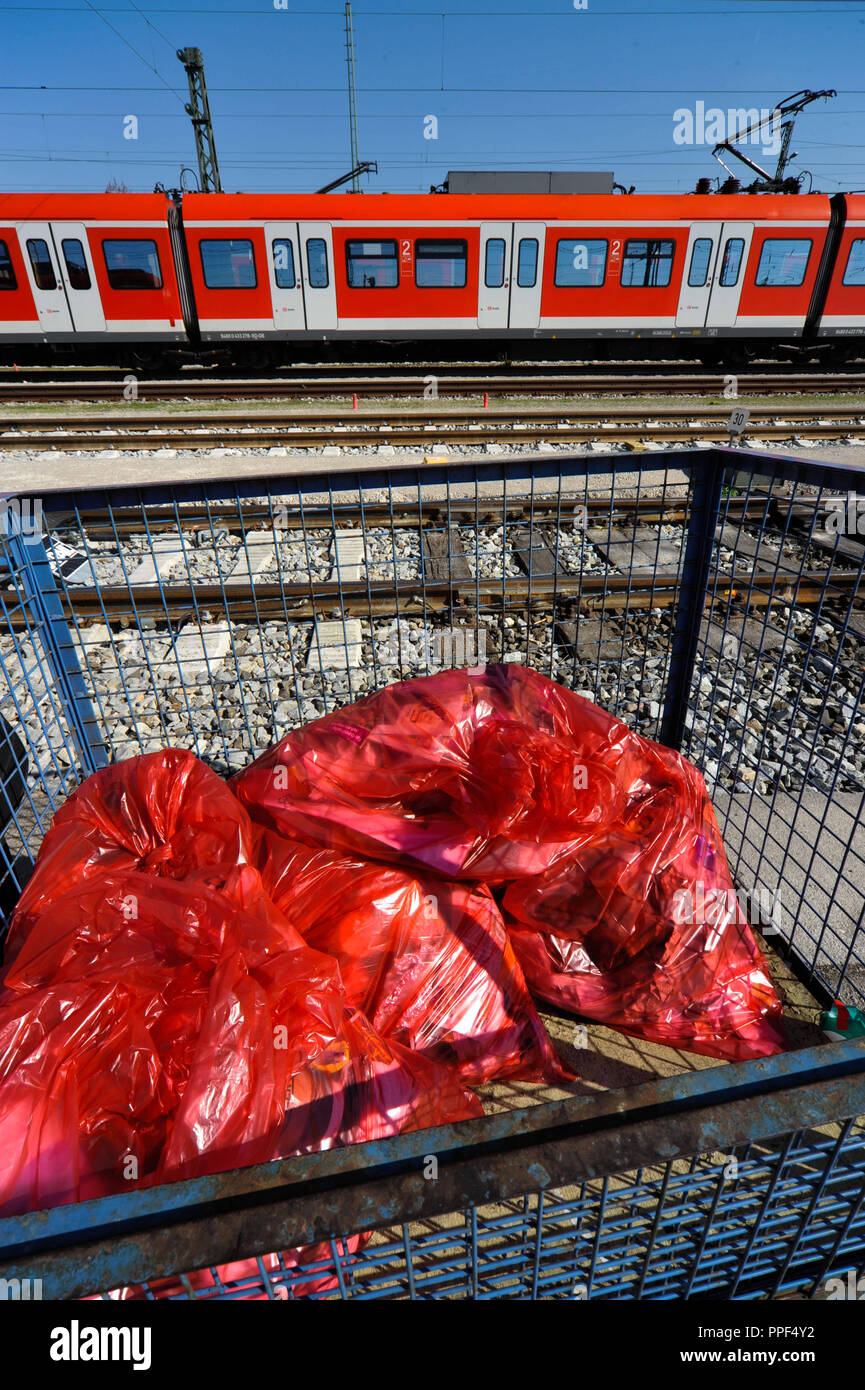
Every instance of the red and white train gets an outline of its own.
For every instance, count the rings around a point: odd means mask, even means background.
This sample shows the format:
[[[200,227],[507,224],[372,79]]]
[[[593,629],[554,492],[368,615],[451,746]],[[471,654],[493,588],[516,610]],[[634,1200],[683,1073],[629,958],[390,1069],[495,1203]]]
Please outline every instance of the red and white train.
[[[153,364],[176,355],[262,364],[321,356],[324,344],[346,344],[355,356],[363,343],[435,344],[437,353],[449,342],[526,351],[528,341],[553,343],[546,355],[689,354],[715,360],[751,354],[855,356],[865,349],[865,195],[558,196],[554,195],[188,195],[111,194],[0,194],[0,354],[9,362],[44,355]]]

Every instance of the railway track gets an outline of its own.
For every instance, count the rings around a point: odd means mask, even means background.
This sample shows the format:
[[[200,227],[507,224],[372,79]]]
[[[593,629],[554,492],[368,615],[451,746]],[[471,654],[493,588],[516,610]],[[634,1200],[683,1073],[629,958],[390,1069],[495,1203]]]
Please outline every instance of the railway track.
[[[258,613],[300,619],[318,619],[341,611],[353,617],[402,613],[413,617],[433,609],[477,610],[478,597],[497,607],[502,605],[502,579],[473,578],[465,581],[425,581],[423,595],[419,595],[410,580],[401,586],[393,581],[345,581],[309,580],[300,584],[231,581],[218,584],[105,585],[101,588],[77,588],[67,596],[67,605],[77,616],[102,621],[114,616],[158,617],[181,621],[220,609],[234,617],[251,617]],[[507,579],[508,596],[522,609],[532,603],[547,606],[555,599],[574,599],[581,612],[672,607],[679,597],[681,578],[679,570],[656,570],[649,574],[559,574]],[[742,568],[726,576],[719,594],[706,595],[706,606],[723,597],[733,603],[746,597],[749,606],[760,607],[777,603],[808,606],[826,602],[826,584],[833,584],[836,598],[865,594],[865,582],[855,570],[815,570],[793,575],[761,574]]]
[[[530,524],[536,519],[555,524],[570,524],[584,514],[594,523],[643,525],[682,524],[689,518],[689,503],[686,497],[625,497],[594,493],[583,496],[568,494],[545,495],[511,503],[487,497],[444,503],[400,504],[397,512],[388,504],[366,503],[363,508],[348,506],[312,506],[279,512],[279,527],[288,531],[331,529],[335,519],[338,527],[386,527],[396,529],[439,528],[443,525],[498,526],[504,524]],[[153,534],[181,529],[213,536],[219,531],[243,535],[274,524],[274,507],[261,503],[210,503],[205,513],[199,507],[150,506],[145,521],[139,509],[129,510],[95,508],[78,514],[45,512],[45,524],[53,530],[82,526],[89,541],[106,541],[141,534]],[[748,496],[731,496],[725,499],[724,519],[759,522],[765,518],[771,500],[769,494],[755,488]]]
[[[397,372],[483,373],[495,375],[516,372],[563,372],[584,371],[628,375],[638,370],[670,375],[706,370],[706,365],[693,359],[657,360],[646,358],[608,361],[574,358],[504,358],[457,357],[420,360],[391,358],[294,362],[257,372],[273,380],[285,379],[298,375],[349,375],[353,373],[385,375]],[[62,365],[56,362],[51,364],[0,365],[0,381],[30,377],[44,381],[107,378],[120,379],[133,369],[143,380],[167,374],[189,380],[223,377],[235,380],[256,377],[256,370],[224,364],[187,363],[181,366],[149,367],[103,363]],[[779,373],[795,370],[804,372],[834,370],[829,364],[814,360],[795,363],[755,358],[747,364],[749,369]],[[865,369],[865,361],[855,361],[836,365],[835,370]]]
[[[177,377],[168,379],[134,378],[138,401],[229,399],[235,400],[376,397],[429,397],[433,378],[437,397],[491,396],[669,396],[671,389],[681,395],[721,396],[725,380],[723,372],[605,374],[537,369],[486,374],[476,370],[455,372],[436,365],[410,372],[320,372],[288,377],[254,378]],[[0,378],[0,402],[25,404],[79,401],[112,404],[123,397],[126,377],[109,378],[79,378],[75,380]],[[806,373],[799,371],[762,371],[737,374],[738,393],[786,392],[831,395],[865,393],[865,371]]]
[[[336,444],[362,448],[387,444],[406,447],[487,442],[518,444],[541,442],[588,442],[614,434],[616,439],[679,442],[700,438],[722,440],[728,436],[729,403],[718,406],[699,406],[652,411],[633,407],[534,407],[521,410],[461,410],[410,412],[391,409],[345,413],[301,411],[290,413],[260,412],[250,424],[249,413],[233,411],[179,417],[137,412],[132,420],[127,412],[93,418],[65,417],[18,420],[0,432],[0,450],[113,450],[194,449],[230,446],[252,448],[272,447],[313,448]],[[814,406],[752,407],[748,435],[784,439],[803,430],[810,438],[839,439],[865,431],[865,403],[827,407],[822,418],[814,419]]]
[[[554,605],[563,618],[676,607],[682,582],[679,570],[644,574],[598,573],[541,575],[507,579],[505,595],[501,579],[425,581],[421,595],[412,581],[307,581],[302,583],[242,582],[85,587],[68,590],[62,603],[68,617],[78,623],[94,622],[122,628],[148,617],[177,625],[219,612],[233,620],[275,618],[291,621],[320,621],[343,615],[350,617],[422,616],[428,613],[506,615],[509,609],[548,611]],[[851,591],[858,598],[865,593],[865,582],[857,570],[832,569],[778,576],[742,568],[724,576],[723,587],[706,597],[706,607],[717,607],[718,597],[741,611],[783,605],[826,607],[831,600],[847,604]],[[25,620],[15,618],[11,626],[25,627]]]
[[[336,615],[366,618],[447,614],[452,619],[484,613],[502,617],[510,610],[555,611],[558,621],[601,613],[669,609],[677,604],[682,582],[681,569],[662,565],[642,572],[631,562],[623,573],[617,558],[609,569],[569,572],[559,567],[554,529],[578,524],[602,551],[614,536],[645,540],[647,526],[682,525],[689,519],[688,496],[624,497],[608,493],[581,498],[548,496],[509,502],[486,498],[468,502],[400,504],[398,510],[376,503],[357,508],[315,506],[280,516],[280,529],[314,535],[320,529],[333,538],[359,522],[369,533],[378,526],[419,531],[426,560],[423,580],[351,578],[305,576],[302,580],[232,577],[231,568],[215,582],[194,577],[188,563],[203,543],[205,554],[221,544],[220,536],[242,533],[254,550],[275,533],[273,512],[260,502],[240,505],[210,504],[207,510],[154,507],[147,514],[97,509],[76,514],[45,513],[49,530],[66,534],[74,528],[91,543],[122,540],[146,532],[154,538],[155,554],[166,544],[158,536],[172,530],[187,576],[182,581],[159,575],[143,583],[64,586],[63,606],[75,624],[104,623],[119,631],[146,618],[177,625],[217,613],[235,619],[260,621],[264,616],[312,622]],[[814,502],[777,498],[768,490],[725,497],[719,540],[722,545],[731,523],[760,527],[770,516],[776,526],[789,526],[789,538],[800,543],[807,538],[827,555],[824,567],[807,569],[794,560],[785,568],[777,551],[767,553],[742,531],[729,569],[718,573],[706,604],[721,601],[733,611],[759,610],[780,605],[829,606],[865,596],[861,544],[834,555],[832,545],[813,533]],[[525,574],[491,578],[470,574],[458,527],[475,531],[508,524],[507,541]]]

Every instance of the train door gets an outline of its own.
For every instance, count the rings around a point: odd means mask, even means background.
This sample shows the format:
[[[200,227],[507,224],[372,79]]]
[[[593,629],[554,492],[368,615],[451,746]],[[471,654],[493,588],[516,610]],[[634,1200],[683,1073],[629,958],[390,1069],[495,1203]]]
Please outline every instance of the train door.
[[[480,245],[478,308],[478,326],[484,328],[508,328],[509,308],[512,223],[488,223],[481,226]]]
[[[51,224],[55,252],[65,285],[67,299],[75,331],[79,333],[103,332],[107,328],[85,226],[79,223],[55,223]]]
[[[18,228],[18,236],[29,282],[43,332],[51,334],[65,333],[70,334],[73,330],[72,319],[52,238],[50,226],[46,223],[29,222]]]
[[[714,328],[733,327],[736,322],[742,286],[754,228],[753,223],[735,222],[724,222],[712,287],[706,326]]]
[[[327,330],[337,328],[337,316],[331,223],[306,223],[298,225],[299,245],[301,265],[299,274],[302,282],[307,328],[311,330]]]
[[[537,328],[540,320],[542,273],[544,259],[545,225],[540,223],[514,224],[513,235],[512,266],[510,296],[509,327],[514,328]]]
[[[301,260],[299,250],[300,245],[297,223],[268,223],[264,228],[269,279],[275,328],[290,332],[302,330],[305,326]]]
[[[702,222],[691,225],[682,276],[675,326],[686,328],[703,328],[706,323],[712,290],[722,226],[721,222],[709,223]]]

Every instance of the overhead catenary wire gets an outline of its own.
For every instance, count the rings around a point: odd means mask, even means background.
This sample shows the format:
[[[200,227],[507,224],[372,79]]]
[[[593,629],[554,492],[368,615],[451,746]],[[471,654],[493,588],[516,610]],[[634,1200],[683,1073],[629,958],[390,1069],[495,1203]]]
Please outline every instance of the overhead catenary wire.
[[[607,8],[582,11],[580,17],[596,19],[626,16],[672,16],[680,18],[715,18],[719,16],[748,14],[756,16],[829,14],[835,16],[865,13],[865,0],[835,0],[839,9],[827,9],[830,0],[692,0],[699,7],[693,10],[651,7],[636,9]],[[494,9],[450,12],[440,10],[376,9],[365,10],[364,15],[368,17],[450,19],[479,18],[546,18],[573,21],[572,13],[566,10],[507,10],[496,4]],[[242,16],[259,20],[271,18],[269,12],[229,7],[163,9],[151,6],[150,12],[161,14],[188,14],[198,16]],[[288,17],[326,19],[343,15],[341,10],[286,9],[277,12]],[[38,6],[40,12],[79,13],[77,6],[65,5]],[[0,12],[32,11],[34,7],[22,5],[0,5]],[[734,9],[707,8],[712,3],[738,6]],[[126,13],[122,8],[104,6],[107,13]],[[770,7],[742,11],[745,4]]]
[[[180,95],[161,74],[156,66],[150,63],[135,47],[105,16],[91,0],[83,0],[86,6],[103,21],[106,25],[120,40],[157,78],[162,85],[183,105],[183,101]]]
[[[176,50],[176,45],[171,42],[167,37],[150,19],[147,13],[135,4],[135,0],[128,0],[134,10],[143,17],[150,29],[157,34],[172,51]]]

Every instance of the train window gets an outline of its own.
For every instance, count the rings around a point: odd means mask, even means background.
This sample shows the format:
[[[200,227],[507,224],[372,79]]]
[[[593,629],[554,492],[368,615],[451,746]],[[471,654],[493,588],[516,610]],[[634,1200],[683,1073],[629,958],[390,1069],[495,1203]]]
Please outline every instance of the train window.
[[[415,241],[415,282],[418,287],[464,287],[467,282],[467,244],[465,240],[428,239]]]
[[[103,241],[102,246],[110,287],[117,290],[147,290],[160,289],[162,285],[161,269],[155,241],[147,239],[111,239]]]
[[[624,250],[621,277],[621,285],[633,287],[662,287],[670,285],[675,243],[671,240],[627,240]]]
[[[486,287],[499,288],[504,285],[505,271],[505,254],[506,244],[504,239],[496,237],[487,239],[485,257],[485,272],[484,283]]]
[[[521,287],[532,287],[536,284],[539,244],[537,238],[525,238],[520,240],[518,252],[517,285]]]
[[[0,290],[14,290],[18,287],[7,245],[4,241],[0,241]]]
[[[742,262],[745,242],[743,238],[736,237],[728,239],[725,245],[719,282],[721,287],[731,287],[737,285]]]
[[[36,285],[41,290],[54,290],[58,287],[49,250],[45,239],[28,239],[26,243]]]
[[[308,279],[310,288],[326,288],[329,283],[327,248],[324,238],[309,238],[306,243]]]
[[[842,282],[845,285],[865,285],[865,238],[857,238],[852,242]],[[0,274],[2,274],[2,260],[0,260]]]
[[[699,238],[694,241],[687,282],[689,287],[700,287],[705,286],[708,274],[713,244],[712,238]]]
[[[252,241],[248,239],[203,239],[199,244],[199,249],[205,285],[209,288],[256,288],[257,280]]]
[[[352,287],[397,287],[399,280],[397,245],[396,240],[373,241],[347,240],[346,245],[346,258],[348,285]]]
[[[800,286],[804,280],[812,244],[811,239],[767,238],[763,245],[754,283],[758,286]]]
[[[581,287],[597,287],[604,283],[608,244],[606,240],[560,239],[557,244],[554,282],[556,286]]]
[[[293,245],[290,239],[273,239],[272,244],[272,252],[276,287],[284,289],[296,287],[296,277]]]
[[[70,288],[74,290],[87,290],[91,288],[91,282],[85,253],[80,239],[71,238],[62,240],[61,244],[70,284]]]

